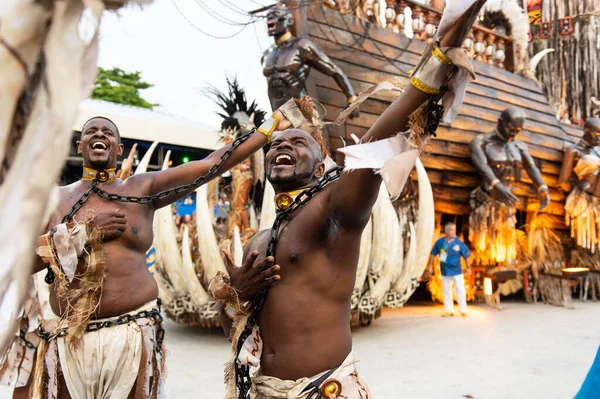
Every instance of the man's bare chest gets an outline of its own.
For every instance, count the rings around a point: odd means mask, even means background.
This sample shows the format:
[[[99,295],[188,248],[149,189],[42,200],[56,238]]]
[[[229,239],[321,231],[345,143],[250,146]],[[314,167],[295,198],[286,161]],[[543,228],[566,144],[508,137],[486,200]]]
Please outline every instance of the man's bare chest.
[[[108,213],[119,211],[125,214],[126,225],[126,229],[115,241],[121,242],[124,246],[136,249],[146,248],[151,245],[153,236],[152,227],[153,216],[154,212],[147,205],[143,204],[126,203],[106,200],[92,192],[90,196],[73,215],[73,221],[78,222],[85,222],[93,220],[97,216],[104,213]],[[83,192],[75,191],[61,195],[60,202],[51,219],[51,227],[61,223],[64,217],[70,213],[75,205],[81,202]],[[118,189],[111,189],[111,191],[120,194],[124,194]]]

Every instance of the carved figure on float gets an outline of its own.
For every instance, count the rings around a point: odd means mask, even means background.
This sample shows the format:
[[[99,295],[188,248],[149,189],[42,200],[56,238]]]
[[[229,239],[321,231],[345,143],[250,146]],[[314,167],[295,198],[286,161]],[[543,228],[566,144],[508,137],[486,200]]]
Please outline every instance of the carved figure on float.
[[[275,37],[275,44],[266,51],[262,57],[263,74],[267,78],[269,99],[273,110],[278,108],[291,98],[301,98],[307,94],[306,81],[312,68],[335,79],[340,88],[346,96],[350,105],[356,98],[354,91],[347,77],[341,69],[336,65],[308,39],[294,37],[290,30],[293,23],[293,17],[291,11],[284,6],[277,5],[269,9],[267,13],[267,27],[269,36]],[[357,109],[354,116],[358,115]]]
[[[516,107],[511,107],[501,113],[494,131],[479,135],[471,143],[472,160],[484,182],[472,192],[470,203],[471,207],[469,240],[476,250],[476,263],[487,266],[496,265],[506,267],[514,267],[517,256],[516,210],[519,199],[512,191],[515,184],[521,180],[521,168],[525,170],[536,188],[540,203],[539,210],[544,209],[550,202],[549,190],[525,143],[516,138],[523,128],[526,118],[524,111]]]
[[[560,189],[568,194],[565,205],[565,221],[571,230],[571,236],[577,245],[584,248],[593,254],[597,254],[600,249],[600,177],[600,118],[591,118],[584,123],[584,133],[579,143],[573,144],[566,149],[558,182]]]

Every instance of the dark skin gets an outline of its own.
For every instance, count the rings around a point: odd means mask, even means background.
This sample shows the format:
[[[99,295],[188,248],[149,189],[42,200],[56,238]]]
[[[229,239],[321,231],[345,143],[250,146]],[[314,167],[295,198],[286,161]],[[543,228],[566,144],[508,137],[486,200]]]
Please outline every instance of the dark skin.
[[[560,189],[566,192],[570,192],[572,184],[587,193],[596,197],[600,197],[600,179],[598,173],[591,173],[579,179],[574,172],[575,166],[581,157],[588,155],[594,155],[600,157],[600,118],[590,118],[584,125],[584,135],[579,143],[571,145],[566,149],[558,182]]]
[[[352,349],[350,325],[350,299],[354,284],[362,231],[367,223],[378,194],[381,178],[370,170],[359,169],[343,173],[339,179],[319,192],[305,206],[294,212],[282,225],[274,258],[279,266],[281,279],[269,288],[265,303],[258,317],[258,322],[264,343],[261,364],[263,374],[287,380],[309,377],[340,365]],[[317,143],[309,134],[297,128],[274,134],[273,143],[265,159],[267,176],[277,193],[298,189],[316,184],[325,170]],[[382,114],[363,138],[363,142],[384,139],[406,129],[409,115],[430,97],[409,85],[402,95]],[[460,46],[466,34],[464,24],[470,26],[483,2],[475,5],[441,40],[442,46]],[[245,258],[258,252],[257,263],[265,258],[269,231],[265,230],[256,235],[245,248]],[[232,275],[232,284],[239,289],[243,283]],[[292,159],[282,162],[282,154]],[[248,291],[257,292],[249,286]]]
[[[541,174],[529,152],[526,144],[515,138],[522,129],[526,119],[523,111],[518,108],[512,107],[503,111],[498,121],[497,131],[491,132],[477,136],[471,143],[472,159],[484,181],[483,188],[496,200],[513,208],[519,200],[512,192],[509,186],[515,179],[515,175],[518,176],[518,169],[523,167],[537,188],[544,184]],[[543,209],[550,203],[550,196],[547,188],[538,193],[541,201],[539,209]],[[501,181],[492,188],[492,182],[496,179]]]
[[[103,249],[106,258],[107,272],[99,311],[96,317],[105,317],[117,315],[133,310],[158,297],[158,289],[154,279],[147,269],[145,254],[153,240],[152,223],[155,210],[174,202],[189,193],[185,192],[175,196],[155,201],[146,205],[113,202],[105,200],[93,194],[75,215],[73,220],[80,221],[91,218],[104,232]],[[159,172],[152,172],[131,176],[125,181],[118,179],[112,182],[99,183],[99,186],[109,192],[123,195],[144,196],[192,182],[199,176],[206,174],[211,167],[218,162],[221,156],[230,146],[227,146],[214,152],[203,160],[191,162],[178,167]],[[96,118],[86,123],[82,129],[81,139],[78,143],[78,152],[83,155],[84,166],[96,169],[116,168],[118,156],[122,155],[123,149],[117,127],[111,122],[102,118]],[[81,180],[70,185],[60,188],[60,201],[48,224],[48,229],[60,223],[64,215],[68,213],[73,205],[88,188],[90,182]],[[257,132],[242,144],[238,148],[224,164],[219,171],[221,173],[231,168],[267,143],[267,137]],[[61,309],[65,309],[65,304],[61,302],[52,288],[50,294],[50,303],[55,314],[61,315]],[[34,272],[43,270],[46,266],[38,257]],[[281,118],[278,128],[286,128],[290,126],[289,122],[279,114]],[[75,279],[71,287],[75,289],[78,285]]]

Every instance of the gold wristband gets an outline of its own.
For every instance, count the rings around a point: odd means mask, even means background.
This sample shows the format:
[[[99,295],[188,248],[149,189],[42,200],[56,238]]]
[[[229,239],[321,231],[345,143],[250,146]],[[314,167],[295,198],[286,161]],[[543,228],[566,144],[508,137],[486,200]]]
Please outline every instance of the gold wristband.
[[[266,121],[257,129],[260,133],[264,134],[267,138],[269,143],[271,142],[271,138],[273,133],[278,125],[280,119],[278,115],[274,113],[273,113],[270,118]]]
[[[449,65],[453,65],[452,61],[443,53],[437,45],[434,45],[432,51],[432,55],[437,59],[443,64]]]
[[[501,183],[499,179],[495,178],[497,179],[492,180],[492,182],[490,184],[491,189],[494,189],[495,186]]]
[[[356,101],[357,97],[356,95],[352,96],[347,98],[347,102],[349,105],[354,103]]]
[[[410,82],[414,87],[423,92],[434,95],[440,93],[440,89],[433,88],[426,84],[421,80],[416,77],[411,77]]]
[[[440,48],[434,44],[431,49],[431,53],[424,55],[419,65],[418,69],[413,72],[410,82],[417,89],[425,93],[433,95],[440,93],[440,89],[447,80],[449,73],[453,71],[454,65],[448,56],[446,56]]]
[[[539,186],[537,190],[538,190],[538,193],[547,192],[549,192],[548,186],[546,184],[542,184],[544,185]]]

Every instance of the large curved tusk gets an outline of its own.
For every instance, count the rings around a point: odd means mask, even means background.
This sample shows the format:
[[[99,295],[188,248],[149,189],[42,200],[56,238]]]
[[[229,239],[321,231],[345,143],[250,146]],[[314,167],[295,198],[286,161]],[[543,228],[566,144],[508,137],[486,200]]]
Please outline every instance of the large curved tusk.
[[[419,158],[416,162],[416,167],[418,179],[419,200],[418,211],[418,220],[416,232],[417,244],[417,252],[415,262],[415,272],[410,278],[415,279],[420,277],[424,271],[428,261],[433,239],[435,228],[435,216],[434,199],[431,185],[426,171]]]
[[[234,264],[241,267],[243,259],[243,247],[238,226],[234,226],[232,241],[233,245],[233,250]]]
[[[527,66],[526,70],[530,73],[534,75],[537,67],[539,63],[545,55],[555,51],[555,49],[553,48],[549,48],[539,52],[534,56],[531,58],[527,65]]]
[[[392,281],[392,286],[398,281],[404,269],[404,240],[402,234],[404,227],[406,223],[405,216],[400,214],[399,213],[398,218],[399,230],[400,232],[397,243],[398,248],[397,253],[398,251],[398,259],[396,267]]]
[[[373,240],[373,249],[371,259],[372,271],[378,275],[378,279],[370,291],[370,296],[378,306],[382,303],[385,296],[390,287],[397,264],[398,260],[398,242],[400,234],[397,214],[389,198],[385,185],[381,184],[378,198],[373,211],[373,223],[374,227]]]
[[[419,196],[418,209],[418,218],[416,231],[412,223],[409,224],[411,239],[409,249],[404,264],[407,265],[401,277],[394,287],[395,291],[401,294],[398,303],[403,304],[407,302],[418,286],[412,282],[421,276],[427,264],[432,243],[435,226],[435,214],[433,194],[431,185],[425,169],[418,157],[415,165],[417,172]]]
[[[274,200],[275,193],[273,188],[270,182],[267,179],[265,182],[265,188],[263,198],[259,230],[271,229],[276,218],[276,214]]]
[[[250,227],[254,232],[258,232],[259,226],[258,219],[256,213],[255,207],[251,204],[249,208],[249,213]]]
[[[265,179],[264,160],[264,154],[262,150],[259,150],[254,153],[251,158],[251,165],[253,177],[253,184],[257,184],[259,182],[263,183]]]
[[[355,310],[358,306],[362,292],[363,287],[369,270],[372,245],[373,227],[372,218],[370,218],[362,233],[361,238],[359,257],[358,261],[354,288],[352,297],[351,308]]]
[[[196,221],[198,240],[198,249],[204,266],[206,282],[207,284],[219,270],[227,274],[212,224],[212,213],[208,206],[207,197],[207,189],[206,185],[201,185],[196,192],[197,197],[196,204]]]
[[[396,282],[393,287],[393,291],[400,294],[403,299],[405,293],[410,289],[411,280],[411,276],[413,273],[413,269],[415,269],[415,262],[417,251],[416,229],[413,222],[409,222],[409,231],[410,239],[407,254],[403,262],[405,266],[399,278]]]
[[[166,206],[155,211],[155,233],[155,249],[161,261],[165,271],[174,289],[178,293],[188,293],[186,284],[182,274],[182,259],[177,242],[177,228],[173,218],[171,206]],[[170,151],[168,151],[161,170],[167,170],[170,157]]]
[[[160,142],[156,141],[152,143],[152,144],[146,152],[139,163],[134,173],[134,175],[147,172],[147,169],[149,165],[152,156],[155,149],[159,143]],[[163,164],[163,169],[161,170],[165,170],[165,164]],[[166,163],[168,169],[168,161]],[[168,160],[168,158],[164,158],[166,159]]]
[[[192,303],[199,309],[203,307],[209,300],[209,296],[202,286],[198,278],[192,258],[190,248],[189,231],[189,227],[185,224],[181,243],[182,251],[182,270],[188,290],[190,294]]]

